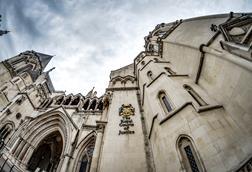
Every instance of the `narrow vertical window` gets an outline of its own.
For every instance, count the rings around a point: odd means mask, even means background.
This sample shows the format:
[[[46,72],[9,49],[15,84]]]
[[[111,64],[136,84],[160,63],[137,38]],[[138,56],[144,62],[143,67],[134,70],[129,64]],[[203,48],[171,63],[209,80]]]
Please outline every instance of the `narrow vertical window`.
[[[95,142],[92,142],[88,145],[87,146],[84,151],[82,157],[80,161],[80,167],[79,172],[89,172],[90,170],[92,159],[94,148]]]
[[[11,133],[12,129],[12,125],[8,123],[9,124],[6,124],[0,128],[0,139],[3,141],[5,141],[9,134]]]
[[[148,78],[152,81],[154,79],[152,71],[148,71],[147,74]]]
[[[182,160],[182,162],[186,171],[191,172],[202,172],[203,170],[203,168],[201,164],[200,165],[200,160],[197,155],[197,153],[196,153],[192,143],[189,138],[185,137],[181,137],[178,142],[178,145]]]
[[[96,99],[94,99],[91,104],[89,108],[89,110],[95,110],[96,104],[97,103]]]
[[[197,92],[195,92],[195,90],[188,85],[184,85],[185,90],[190,94],[199,105],[200,106],[204,106],[208,104],[199,96]]]
[[[175,72],[171,69],[172,68],[167,67],[163,68],[171,75],[175,75],[177,73]]]
[[[164,92],[160,92],[159,94],[159,98],[163,107],[167,113],[168,112],[169,112],[173,110],[172,106],[168,98]]]
[[[65,96],[61,96],[59,97],[58,97],[55,104],[57,105],[61,105],[62,101],[63,103],[64,97]]]
[[[63,105],[69,105],[70,101],[71,103],[72,97],[70,95],[68,98],[67,97],[63,103]]]
[[[83,107],[84,111],[85,109],[86,111],[89,106],[89,101],[90,103],[89,99],[87,99],[84,104]]]

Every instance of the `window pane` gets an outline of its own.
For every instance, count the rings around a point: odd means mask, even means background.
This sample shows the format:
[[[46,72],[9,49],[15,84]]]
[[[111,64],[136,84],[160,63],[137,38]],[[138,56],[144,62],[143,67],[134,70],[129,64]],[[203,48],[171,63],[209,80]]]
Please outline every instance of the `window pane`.
[[[185,153],[186,151],[187,158],[189,162],[192,172],[199,172],[199,169],[196,162],[190,146],[189,145],[185,147],[184,146]]]
[[[164,97],[163,95],[162,100],[168,111],[168,112],[172,111],[172,108],[165,95]]]

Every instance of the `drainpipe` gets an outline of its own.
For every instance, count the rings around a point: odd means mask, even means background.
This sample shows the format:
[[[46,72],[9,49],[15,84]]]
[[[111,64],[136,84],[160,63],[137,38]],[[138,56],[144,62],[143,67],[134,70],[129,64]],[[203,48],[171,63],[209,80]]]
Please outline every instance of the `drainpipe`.
[[[207,43],[208,44],[201,44],[199,48],[199,50],[201,53],[201,55],[198,69],[195,81],[195,82],[197,85],[201,74],[203,64],[205,56],[205,51],[203,51],[203,47],[207,47],[211,45],[211,44],[215,39],[221,32],[219,29],[214,35]],[[226,22],[230,21],[229,20],[233,18],[233,12],[230,12],[230,13],[229,17]]]

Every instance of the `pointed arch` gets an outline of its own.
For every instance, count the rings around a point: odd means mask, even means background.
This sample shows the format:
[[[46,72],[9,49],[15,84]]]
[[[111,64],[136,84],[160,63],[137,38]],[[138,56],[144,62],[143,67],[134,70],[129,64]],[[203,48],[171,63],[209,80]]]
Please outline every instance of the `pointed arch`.
[[[74,124],[70,125],[72,123],[67,115],[59,111],[53,111],[55,112],[43,114],[32,120],[25,130],[21,134],[22,137],[19,138],[19,144],[18,144],[14,147],[12,152],[13,156],[23,163],[26,164],[28,163],[35,151],[39,146],[43,139],[44,139],[51,134],[55,132],[58,132],[62,138],[62,152],[60,156],[62,158],[64,154],[68,154],[70,150],[71,144],[70,139],[71,141],[72,135],[71,128],[75,128]],[[57,168],[60,169],[63,161],[63,159],[60,159]]]
[[[208,104],[200,97],[200,96],[192,87],[186,84],[183,85],[183,86],[185,89],[191,96],[199,105],[200,106],[204,106]]]
[[[74,98],[70,104],[70,105],[74,105],[74,106],[78,105],[80,101],[80,97],[78,96]]]
[[[64,99],[64,96],[63,95],[56,98],[55,106],[56,105],[61,105]]]
[[[98,104],[97,106],[97,110],[103,110],[103,103],[102,99],[101,99]]]
[[[72,99],[72,96],[67,96],[63,102],[63,105],[69,105]]]
[[[87,99],[84,101],[83,109],[86,110],[88,109],[90,101],[91,100]]]
[[[28,169],[32,171],[36,171],[37,168],[40,168],[41,170],[50,171],[55,171],[57,168],[57,164],[59,163],[60,157],[62,153],[63,141],[61,134],[60,135],[59,131],[55,131],[46,136],[38,145],[31,157],[27,165]]]
[[[162,106],[164,111],[167,113],[171,112],[173,110],[173,106],[170,100],[164,91],[160,90],[162,91],[159,91],[158,96],[160,102]]]
[[[181,164],[183,168],[185,171],[190,172],[204,172],[205,170],[203,163],[201,160],[200,156],[196,149],[195,145],[191,137],[183,134],[178,137],[176,144],[176,146]]]
[[[97,133],[95,131],[91,131],[84,139],[80,141],[76,148],[79,151],[75,151],[77,152],[76,159],[75,157],[76,160],[74,164],[74,171],[77,172],[89,172],[90,167],[92,160],[93,151],[95,146],[96,138]]]
[[[0,127],[0,139],[1,139],[6,143],[7,138],[9,138],[11,134],[14,130],[15,126],[13,122],[8,121],[6,122],[1,126]]]
[[[164,67],[165,70],[171,75],[175,75],[177,73],[175,72],[169,67]]]
[[[95,110],[96,105],[97,101],[98,100],[94,99],[93,100],[90,105],[89,110]]]
[[[154,78],[152,71],[148,71],[147,74],[148,77],[151,82]]]

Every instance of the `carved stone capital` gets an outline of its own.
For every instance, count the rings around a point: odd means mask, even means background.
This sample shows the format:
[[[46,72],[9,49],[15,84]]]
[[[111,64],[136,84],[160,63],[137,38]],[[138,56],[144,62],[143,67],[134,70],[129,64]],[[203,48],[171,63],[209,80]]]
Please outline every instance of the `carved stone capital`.
[[[108,123],[105,121],[96,121],[96,128],[97,132],[102,132],[103,134],[106,124]]]

